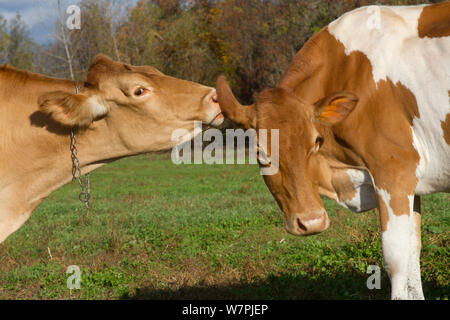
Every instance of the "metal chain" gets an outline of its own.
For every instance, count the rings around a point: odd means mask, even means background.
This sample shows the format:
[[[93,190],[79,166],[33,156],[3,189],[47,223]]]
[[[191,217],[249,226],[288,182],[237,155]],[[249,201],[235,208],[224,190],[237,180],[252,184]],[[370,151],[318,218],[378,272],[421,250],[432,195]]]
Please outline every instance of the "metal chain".
[[[80,188],[79,200],[85,204],[87,210],[89,210],[90,190],[90,174],[88,173],[83,182],[81,172],[80,163],[78,158],[77,145],[74,128],[71,128],[71,146],[70,146],[72,162],[72,172],[73,180],[77,180],[79,184]],[[77,84],[76,89],[76,94],[78,94],[79,88]]]
[[[89,209],[90,191],[90,174],[88,173],[83,181],[81,173],[80,164],[78,157],[77,148],[77,143],[73,127],[71,130],[71,148],[72,168],[72,172],[73,180],[77,180],[79,184],[80,188],[79,200],[85,204],[87,209]]]

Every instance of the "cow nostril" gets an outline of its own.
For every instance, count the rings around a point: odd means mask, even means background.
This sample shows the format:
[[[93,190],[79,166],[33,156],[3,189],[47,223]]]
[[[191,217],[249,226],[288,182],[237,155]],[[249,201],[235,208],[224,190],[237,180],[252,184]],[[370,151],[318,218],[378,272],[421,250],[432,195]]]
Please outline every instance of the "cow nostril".
[[[300,229],[306,232],[307,230],[307,229],[304,224],[303,225],[298,217],[296,220],[298,225]]]

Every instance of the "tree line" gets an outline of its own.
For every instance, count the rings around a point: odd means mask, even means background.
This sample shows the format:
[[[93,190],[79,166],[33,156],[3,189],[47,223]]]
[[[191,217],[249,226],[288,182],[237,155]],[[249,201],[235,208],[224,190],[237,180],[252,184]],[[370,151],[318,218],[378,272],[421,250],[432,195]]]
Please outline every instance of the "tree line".
[[[52,40],[45,44],[37,44],[31,39],[29,27],[20,15],[8,21],[0,15],[0,63],[8,63],[18,68],[62,78],[84,79],[90,61],[99,53],[104,53],[114,59],[137,65],[152,65],[169,75],[213,86],[219,74],[225,74],[243,103],[252,102],[252,94],[265,88],[275,86],[295,54],[313,34],[344,13],[357,7],[374,4],[389,5],[401,5],[438,2],[443,1],[405,0],[184,0],[141,0],[134,5],[122,1],[108,0],[80,0],[77,5],[81,8],[81,29],[69,30],[65,25],[63,5],[60,0],[53,0],[55,4],[55,10],[59,10],[58,18],[54,22]]]

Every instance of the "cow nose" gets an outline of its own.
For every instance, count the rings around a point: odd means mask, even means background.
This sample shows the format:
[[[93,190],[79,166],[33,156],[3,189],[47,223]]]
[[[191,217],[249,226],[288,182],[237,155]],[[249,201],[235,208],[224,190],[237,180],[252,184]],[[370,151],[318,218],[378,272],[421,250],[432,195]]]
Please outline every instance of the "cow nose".
[[[286,223],[286,230],[290,233],[295,235],[304,236],[312,235],[320,233],[326,230],[329,226],[329,219],[326,211],[316,212],[303,214],[297,213],[292,215]]]

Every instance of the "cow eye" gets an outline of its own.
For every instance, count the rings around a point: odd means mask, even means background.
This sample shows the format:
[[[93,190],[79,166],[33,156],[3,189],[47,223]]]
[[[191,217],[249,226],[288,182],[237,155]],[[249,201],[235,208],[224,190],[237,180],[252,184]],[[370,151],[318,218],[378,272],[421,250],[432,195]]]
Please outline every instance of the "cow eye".
[[[324,141],[324,138],[320,136],[319,135],[316,139],[315,143],[315,147],[314,148],[316,151],[319,150],[322,145]]]
[[[136,89],[134,93],[135,96],[141,96],[145,94],[145,93],[149,91],[149,90],[143,87],[140,87]]]

